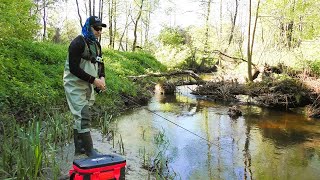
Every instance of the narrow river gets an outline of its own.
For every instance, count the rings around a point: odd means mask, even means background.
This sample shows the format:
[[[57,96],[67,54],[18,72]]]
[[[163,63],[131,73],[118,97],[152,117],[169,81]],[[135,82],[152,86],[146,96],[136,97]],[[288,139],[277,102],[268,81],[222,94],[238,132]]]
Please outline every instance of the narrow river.
[[[234,120],[227,115],[229,106],[198,98],[190,93],[193,86],[178,87],[176,95],[166,96],[156,93],[147,107],[141,107],[117,118],[115,128],[116,133],[120,134],[125,150],[129,150],[141,159],[141,163],[150,164],[156,166],[157,162],[166,162],[163,171],[166,175],[175,179],[199,179],[203,180],[210,179],[306,179],[320,179],[320,121],[304,117],[300,112],[286,112],[245,105],[239,107],[244,115]],[[130,158],[127,158],[127,163],[130,170]]]

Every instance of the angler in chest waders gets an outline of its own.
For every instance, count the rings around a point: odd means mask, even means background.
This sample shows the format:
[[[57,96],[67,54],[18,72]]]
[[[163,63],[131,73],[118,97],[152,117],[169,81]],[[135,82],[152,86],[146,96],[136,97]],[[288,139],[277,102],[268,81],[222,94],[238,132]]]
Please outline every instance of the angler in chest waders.
[[[93,148],[93,144],[90,132],[91,115],[90,111],[95,99],[95,89],[99,91],[105,91],[105,75],[104,64],[102,60],[101,46],[97,39],[100,37],[102,28],[107,26],[96,16],[91,16],[86,21],[82,29],[82,35],[77,36],[70,44],[68,51],[68,57],[65,64],[64,74],[63,79],[64,87],[69,108],[74,118],[74,133],[75,155],[85,154],[90,157],[99,155]]]

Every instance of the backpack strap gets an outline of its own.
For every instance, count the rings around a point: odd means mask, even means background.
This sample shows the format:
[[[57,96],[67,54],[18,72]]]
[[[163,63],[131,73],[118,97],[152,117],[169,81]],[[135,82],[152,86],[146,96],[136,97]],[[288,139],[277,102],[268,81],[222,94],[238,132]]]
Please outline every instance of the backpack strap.
[[[83,57],[83,58],[92,62],[92,63],[96,63],[97,62],[96,58],[101,54],[101,51],[100,46],[96,45],[98,44],[94,42],[96,53],[96,57],[93,57],[93,53],[91,47],[90,49],[90,45],[88,41],[81,35],[80,35],[85,43],[86,48],[89,50],[89,55],[90,53],[89,59],[85,57]]]

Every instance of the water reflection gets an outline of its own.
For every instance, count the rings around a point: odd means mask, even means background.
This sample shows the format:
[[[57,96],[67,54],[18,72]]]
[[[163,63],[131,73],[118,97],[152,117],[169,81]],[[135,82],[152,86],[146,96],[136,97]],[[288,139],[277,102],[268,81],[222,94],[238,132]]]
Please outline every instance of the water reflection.
[[[177,179],[301,179],[320,179],[320,122],[306,118],[299,114],[282,112],[264,109],[253,106],[241,106],[244,116],[237,119],[232,119],[227,115],[228,107],[221,104],[200,99],[190,94],[191,87],[179,87],[177,94],[173,96],[164,96],[160,94],[155,95],[148,107],[136,110],[129,114],[119,117],[117,126],[118,132],[122,134],[123,141],[126,147],[141,152],[142,148],[151,153],[156,151],[153,140],[153,136],[163,129],[169,142],[169,146],[165,153],[169,161],[168,165],[178,174]]]

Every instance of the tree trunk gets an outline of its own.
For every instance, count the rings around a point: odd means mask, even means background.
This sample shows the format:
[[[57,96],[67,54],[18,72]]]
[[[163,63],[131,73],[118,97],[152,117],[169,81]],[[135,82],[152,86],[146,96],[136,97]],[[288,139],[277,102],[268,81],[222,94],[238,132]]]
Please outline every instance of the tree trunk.
[[[249,81],[253,81],[252,68],[252,60],[253,48],[255,36],[256,27],[259,13],[259,10],[260,0],[258,0],[258,4],[257,5],[255,21],[252,36],[252,40],[250,39],[251,33],[251,0],[250,0],[249,5],[249,19],[248,40],[248,48],[247,52],[248,58],[248,77]]]
[[[142,46],[143,42],[143,19],[142,17],[140,24],[140,46]]]
[[[208,46],[209,38],[209,29],[210,21],[211,7],[212,0],[209,0],[207,3],[207,12],[205,17],[206,19],[205,34],[204,51],[204,57],[202,59],[200,66],[200,68],[204,66],[207,60],[208,52],[209,44]]]
[[[89,16],[93,15],[92,14],[91,7],[91,0],[89,0],[88,4],[89,2]]]
[[[44,41],[46,38],[46,31],[47,27],[46,16],[46,0],[43,0],[43,35],[42,40]]]
[[[177,71],[165,73],[150,73],[142,75],[134,76],[128,76],[128,78],[130,78],[134,80],[140,79],[148,77],[170,77],[182,75],[188,75],[193,78],[193,79],[197,81],[197,83],[202,84],[205,82],[199,75],[190,70],[184,70],[182,71]]]
[[[93,0],[92,7],[93,16],[95,16],[95,0]]]
[[[112,49],[116,48],[115,47],[115,41],[117,30],[117,20],[116,22],[117,18],[116,20],[117,14],[116,16],[117,10],[117,0],[112,0],[113,4],[112,2],[113,6],[113,24],[114,22],[113,27],[113,36],[112,45]]]
[[[249,14],[248,29],[248,33],[247,50],[248,66],[248,79],[249,81],[253,81],[252,70],[251,63],[252,65],[252,57],[250,47],[251,49],[251,44],[250,46],[251,40],[251,0],[249,0]]]
[[[103,0],[99,0],[99,9],[98,16],[103,23]],[[101,34],[98,40],[100,44],[101,41]]]
[[[113,0],[109,0],[108,2],[108,6],[109,20],[109,48],[112,48],[113,49],[112,45],[113,43],[113,10],[112,3],[113,5]]]
[[[128,50],[124,48],[122,44],[122,42],[123,38],[127,31],[127,29],[131,23],[131,21],[129,24],[130,9],[128,9],[128,3],[126,3],[126,14],[125,27],[123,32],[119,40],[119,46],[118,50],[120,50],[120,48],[124,51]]]
[[[235,13],[232,19],[232,25],[230,34],[228,44],[229,46],[231,44],[233,37],[235,26],[237,16],[239,3],[238,4],[238,0],[235,0],[236,6]]]
[[[127,27],[126,32],[126,44],[125,48],[126,46],[125,50],[128,51],[129,47],[128,49],[129,44],[128,33],[129,35],[128,29]]]
[[[247,125],[246,130],[246,138],[244,148],[243,150],[244,154],[243,153],[244,159],[244,178],[245,180],[248,179],[254,179],[252,178],[251,163],[251,157],[249,148],[250,144],[250,133],[251,129],[250,125]]]
[[[82,30],[83,25],[82,22],[82,18],[80,14],[80,12],[78,0],[76,0],[77,10],[79,18],[80,26]]]
[[[290,23],[287,24],[287,43],[289,50],[292,46],[293,36],[294,20],[291,20]],[[293,15],[295,11],[295,6],[296,2],[297,1],[293,0],[292,10],[291,11]]]
[[[259,10],[260,0],[258,0],[258,2],[256,12],[255,22],[254,25],[252,37],[251,48],[250,47],[251,52],[250,55],[251,53],[251,57],[253,53],[252,54],[254,42],[256,29],[257,22],[259,13]]]
[[[102,22],[103,20],[103,0],[99,0],[99,15],[98,15]]]
[[[204,52],[206,52],[208,48],[209,32],[209,28],[210,20],[209,22],[210,18],[211,8],[211,4],[212,0],[209,0],[207,4],[207,8],[206,21],[205,37]]]
[[[138,24],[142,14],[143,4],[144,0],[141,0],[141,3],[137,17],[134,23],[134,37],[132,51],[135,51],[137,42],[137,34]]]
[[[220,29],[219,34],[220,36],[218,37],[222,38],[222,20],[223,22],[222,17],[222,6],[223,0],[220,0]]]
[[[146,17],[145,28],[145,45],[147,45],[149,41],[148,39],[149,37],[150,23],[151,15],[151,11],[149,11]]]

